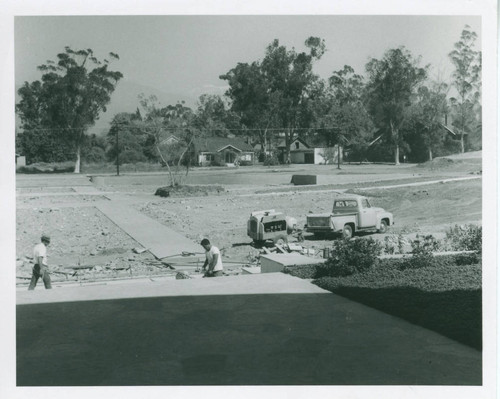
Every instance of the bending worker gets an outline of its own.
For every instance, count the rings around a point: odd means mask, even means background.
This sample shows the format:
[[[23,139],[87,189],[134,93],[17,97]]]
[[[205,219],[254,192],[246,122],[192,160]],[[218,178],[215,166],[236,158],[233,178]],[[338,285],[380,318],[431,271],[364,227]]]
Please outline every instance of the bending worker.
[[[206,259],[203,268],[204,272],[206,270],[204,277],[217,277],[223,275],[223,268],[220,250],[216,247],[212,245],[209,240],[205,238],[201,242],[201,244],[205,250]],[[206,269],[208,265],[208,271]]]
[[[41,237],[41,243],[37,244],[34,248],[33,253],[34,264],[32,277],[28,290],[34,290],[39,278],[42,278],[46,289],[52,289],[51,281],[47,263],[47,247],[50,243],[50,236],[43,234]]]

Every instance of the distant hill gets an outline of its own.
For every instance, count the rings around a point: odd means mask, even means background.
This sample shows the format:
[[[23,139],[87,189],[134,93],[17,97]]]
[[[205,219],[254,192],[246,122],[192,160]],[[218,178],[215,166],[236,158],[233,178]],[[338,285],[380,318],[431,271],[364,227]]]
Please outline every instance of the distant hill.
[[[124,79],[118,83],[117,87],[112,95],[111,100],[107,107],[107,111],[101,114],[100,118],[96,122],[95,126],[89,130],[89,134],[101,135],[106,133],[109,128],[110,123],[115,114],[122,112],[135,112],[139,105],[138,95],[142,93],[147,96],[155,95],[162,106],[166,106],[170,104],[175,104],[180,101],[184,101],[187,107],[194,108],[198,99],[180,94],[164,92],[155,88],[149,86],[143,85]],[[15,99],[16,103],[20,100],[17,91],[21,86],[17,85]],[[19,126],[19,120],[16,116],[16,125]]]
[[[173,105],[180,101],[184,101],[187,106],[194,108],[197,100],[184,95],[173,93],[168,93],[149,86],[139,84],[131,81],[124,80],[119,82],[115,91],[112,95],[111,100],[107,107],[107,111],[100,116],[99,120],[97,120],[95,126],[89,133],[101,134],[109,129],[109,125],[115,114],[122,112],[135,112],[139,105],[139,101],[138,96],[142,93],[146,96],[155,95],[162,106]]]

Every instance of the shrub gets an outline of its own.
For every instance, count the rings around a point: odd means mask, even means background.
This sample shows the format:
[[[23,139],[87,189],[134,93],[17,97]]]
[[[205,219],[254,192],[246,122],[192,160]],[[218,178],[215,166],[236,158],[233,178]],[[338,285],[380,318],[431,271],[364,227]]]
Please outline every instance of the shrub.
[[[465,266],[476,265],[481,265],[482,259],[481,255],[476,253],[470,253],[466,254],[450,254],[435,256],[433,256],[430,260],[424,256],[417,257],[417,260],[412,261],[412,257],[396,258],[387,258],[379,260],[377,267],[382,270],[393,270],[400,271],[408,269],[418,269],[426,267],[438,268],[445,267]]]
[[[425,267],[434,265],[434,260],[433,251],[436,251],[438,248],[438,242],[432,235],[428,235],[422,238],[417,235],[416,239],[411,242],[412,250],[412,257],[403,258],[404,260],[401,265],[401,270],[408,269],[417,269]]]
[[[88,150],[84,156],[84,158],[86,163],[100,163],[105,162],[106,158],[106,154],[104,150],[102,148],[98,147],[93,147]]]
[[[70,173],[74,172],[75,163],[72,161],[67,161],[65,162],[51,163],[47,163],[41,162],[19,167],[16,170],[17,173],[31,174],[48,173]]]
[[[272,166],[279,165],[279,161],[277,156],[274,154],[271,156],[267,156],[264,160],[264,165],[267,166]]]
[[[292,276],[304,279],[313,279],[317,277],[317,272],[318,264],[313,264],[311,265],[302,265],[286,266],[283,273],[292,275]]]
[[[346,276],[365,271],[369,269],[375,265],[382,250],[382,245],[371,237],[367,239],[340,240],[335,241],[332,250],[332,255],[324,264],[318,265],[318,276],[329,276],[333,277]]]
[[[448,244],[452,250],[465,250],[476,251],[481,253],[482,249],[482,226],[478,226],[470,224],[468,225],[456,225],[448,230],[446,233],[446,240]]]

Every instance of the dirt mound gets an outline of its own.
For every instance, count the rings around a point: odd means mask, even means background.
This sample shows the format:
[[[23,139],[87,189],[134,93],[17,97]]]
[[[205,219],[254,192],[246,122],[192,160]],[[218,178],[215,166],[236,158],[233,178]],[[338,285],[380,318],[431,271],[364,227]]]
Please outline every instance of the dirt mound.
[[[469,158],[447,157],[440,157],[432,160],[418,165],[417,167],[434,171],[443,170],[456,172],[471,173],[476,173],[481,171],[481,158]]]
[[[155,195],[162,197],[188,197],[207,196],[211,194],[217,194],[224,193],[225,189],[221,186],[215,185],[185,185],[181,186],[169,186],[161,187],[156,190]]]
[[[420,167],[434,168],[445,167],[453,166],[453,164],[457,163],[461,163],[461,161],[459,160],[454,160],[450,158],[436,158],[431,161],[428,161],[422,164],[418,165]]]

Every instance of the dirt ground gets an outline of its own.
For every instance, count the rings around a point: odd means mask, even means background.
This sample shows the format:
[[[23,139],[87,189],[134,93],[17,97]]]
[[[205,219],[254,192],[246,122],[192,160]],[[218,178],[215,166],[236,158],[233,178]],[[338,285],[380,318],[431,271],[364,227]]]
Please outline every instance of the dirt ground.
[[[261,250],[254,247],[246,233],[246,224],[251,211],[275,209],[295,218],[299,228],[305,224],[307,213],[330,212],[333,197],[346,190],[371,197],[373,206],[383,207],[394,214],[396,224],[385,235],[373,234],[376,239],[394,238],[399,232],[409,238],[418,233],[443,237],[446,230],[455,224],[482,223],[481,194],[482,182],[480,178],[454,182],[438,182],[448,178],[467,177],[481,177],[481,154],[474,157],[439,160],[423,165],[403,165],[398,168],[391,165],[345,165],[340,171],[331,166],[303,165],[272,169],[259,167],[193,170],[189,176],[189,184],[220,186],[223,190],[192,190],[184,196],[179,194],[164,198],[154,195],[156,189],[166,185],[166,175],[152,173],[144,175],[132,174],[118,177],[106,176],[98,179],[70,174],[48,175],[18,175],[16,179],[16,258],[17,283],[20,288],[28,284],[31,273],[31,253],[42,232],[50,234],[52,238],[49,255],[53,281],[57,284],[68,282],[90,282],[108,279],[166,275],[174,277],[177,272],[163,264],[148,252],[134,253],[139,244],[94,207],[99,201],[114,201],[126,204],[198,243],[205,237],[222,250],[225,268],[228,273],[239,273],[244,265],[256,265]],[[324,247],[330,246],[334,236],[321,241],[306,233],[300,245],[319,257]],[[294,186],[289,183],[292,174],[317,174],[319,184],[312,186]],[[423,181],[439,181],[434,184],[386,188],[391,185],[409,184]],[[297,239],[293,234],[288,240],[295,243]]]

